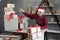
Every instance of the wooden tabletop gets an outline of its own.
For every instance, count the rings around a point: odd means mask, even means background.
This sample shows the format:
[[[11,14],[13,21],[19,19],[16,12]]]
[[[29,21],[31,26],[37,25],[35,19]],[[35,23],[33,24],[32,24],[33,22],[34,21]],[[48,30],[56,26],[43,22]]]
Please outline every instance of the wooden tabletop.
[[[4,35],[0,34],[0,38],[10,38],[8,37],[16,38],[20,36],[16,35]]]

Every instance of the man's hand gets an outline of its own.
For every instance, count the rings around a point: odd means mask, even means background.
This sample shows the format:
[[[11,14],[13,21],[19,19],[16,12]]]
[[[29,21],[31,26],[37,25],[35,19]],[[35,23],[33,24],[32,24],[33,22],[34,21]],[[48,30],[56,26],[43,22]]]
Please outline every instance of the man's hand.
[[[24,11],[21,7],[19,10],[19,12],[25,12],[25,9]]]

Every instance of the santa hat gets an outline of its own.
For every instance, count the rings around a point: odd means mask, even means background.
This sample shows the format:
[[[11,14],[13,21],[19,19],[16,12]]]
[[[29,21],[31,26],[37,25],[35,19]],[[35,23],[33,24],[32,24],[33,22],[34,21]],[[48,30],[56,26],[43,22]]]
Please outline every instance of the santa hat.
[[[45,12],[45,9],[42,7],[41,7],[37,9],[39,10],[37,11],[44,12]]]

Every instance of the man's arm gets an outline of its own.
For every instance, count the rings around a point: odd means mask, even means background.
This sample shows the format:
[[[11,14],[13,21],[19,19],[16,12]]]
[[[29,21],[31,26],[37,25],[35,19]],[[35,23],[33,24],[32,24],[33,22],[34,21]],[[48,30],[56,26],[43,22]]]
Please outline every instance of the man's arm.
[[[29,19],[34,19],[34,15],[36,14],[30,14],[27,12],[26,12],[22,9],[20,9],[20,13],[21,11],[25,16],[31,18]]]
[[[40,28],[43,29],[48,29],[48,21],[46,17],[42,20],[44,20],[44,25]]]

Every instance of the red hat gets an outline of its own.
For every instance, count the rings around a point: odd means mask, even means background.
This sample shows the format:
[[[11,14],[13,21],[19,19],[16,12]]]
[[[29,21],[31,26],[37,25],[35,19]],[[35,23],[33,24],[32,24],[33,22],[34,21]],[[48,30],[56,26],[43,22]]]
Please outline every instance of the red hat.
[[[41,7],[37,9],[39,10],[37,11],[45,12],[45,9],[42,7]]]

